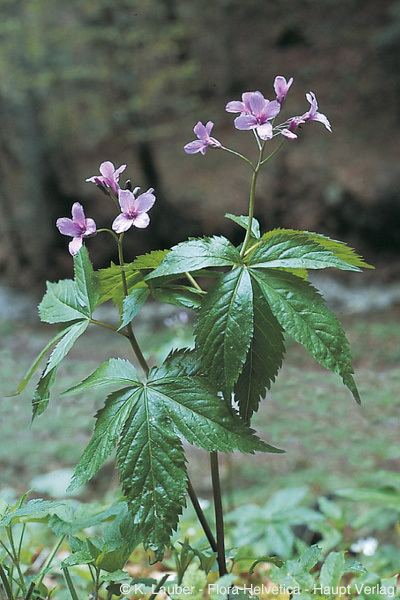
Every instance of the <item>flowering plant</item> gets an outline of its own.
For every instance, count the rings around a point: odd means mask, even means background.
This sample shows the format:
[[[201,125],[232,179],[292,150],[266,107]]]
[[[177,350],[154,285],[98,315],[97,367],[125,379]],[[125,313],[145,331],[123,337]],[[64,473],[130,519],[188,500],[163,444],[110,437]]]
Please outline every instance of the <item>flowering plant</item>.
[[[330,122],[319,110],[315,94],[308,92],[309,111],[277,123],[293,80],[278,76],[274,81],[275,100],[267,100],[259,91],[243,93],[241,101],[228,102],[226,111],[239,114],[234,121],[236,129],[254,134],[257,153],[255,161],[227,147],[211,135],[213,123],[197,123],[194,129],[197,139],[185,145],[186,154],[205,153],[209,150],[227,151],[250,166],[251,178],[247,216],[226,215],[245,230],[243,242],[237,247],[223,236],[190,239],[167,250],[153,251],[126,264],[122,245],[126,231],[149,226],[149,212],[156,200],[153,188],[141,194],[128,183],[121,187],[120,178],[126,167],[103,162],[99,175],[89,178],[115,205],[118,213],[110,228],[97,228],[78,202],[72,206],[72,218],[59,218],[56,225],[62,234],[72,237],[69,248],[74,264],[74,278],[49,284],[38,311],[43,322],[64,325],[38,356],[17,389],[21,393],[47,353],[49,357],[33,396],[33,417],[40,415],[47,408],[57,369],[74,344],[90,325],[104,327],[130,342],[135,362],[110,357],[85,379],[63,393],[69,394],[101,388],[113,389],[97,414],[93,435],[76,468],[70,488],[75,488],[90,480],[116,448],[116,459],[123,491],[129,503],[137,541],[160,557],[172,537],[188,494],[212,549],[216,554],[221,575],[226,573],[222,506],[217,452],[283,452],[259,439],[249,424],[283,363],[286,334],[304,346],[319,364],[339,375],[358,403],[360,399],[353,375],[349,345],[342,326],[307,278],[308,269],[333,268],[354,272],[369,267],[349,246],[316,233],[279,228],[262,233],[254,216],[257,179],[261,170],[285,143],[297,139],[302,125],[315,120],[331,131]],[[172,352],[161,365],[149,365],[140,347],[132,324],[144,303],[151,297],[195,311],[194,347]],[[210,452],[216,523],[216,538],[208,524],[187,473],[182,439]],[[118,247],[119,263],[94,271],[85,242],[88,237],[102,232],[110,234]],[[97,320],[94,309],[110,299],[119,309],[120,321],[116,325]]]

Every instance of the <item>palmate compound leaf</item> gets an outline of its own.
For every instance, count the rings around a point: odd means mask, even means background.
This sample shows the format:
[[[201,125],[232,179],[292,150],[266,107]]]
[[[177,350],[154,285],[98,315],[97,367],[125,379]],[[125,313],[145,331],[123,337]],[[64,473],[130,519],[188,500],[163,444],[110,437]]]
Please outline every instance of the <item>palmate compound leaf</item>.
[[[49,401],[51,388],[55,382],[56,368],[69,352],[75,342],[87,329],[94,309],[99,299],[98,283],[86,247],[82,247],[78,254],[74,256],[74,280],[63,280],[56,283],[48,283],[46,292],[42,301],[39,306],[39,313],[42,320],[49,323],[63,323],[74,322],[56,335],[45,347],[34,362],[18,387],[17,394],[24,389],[47,352],[54,347],[47,365],[39,381],[32,401],[33,407],[33,418],[45,410]]]
[[[252,287],[249,273],[246,267],[239,267],[222,275],[216,284],[204,299],[195,328],[196,347],[200,357],[202,369],[225,395],[230,395],[243,367],[251,341],[253,330],[253,298]]]
[[[244,367],[235,386],[235,398],[239,408],[239,413],[245,422],[250,422],[252,414],[258,410],[259,402],[274,381],[282,364],[285,351],[283,329],[274,316],[262,293],[257,282],[252,280],[253,295],[254,331]]]
[[[362,268],[373,269],[374,267],[362,259],[353,249],[343,242],[331,239],[328,237],[321,234],[306,231],[280,228],[278,228],[267,232],[262,236],[262,240],[268,241],[277,234],[291,238],[307,236],[306,237],[309,241],[317,243],[334,254],[337,258],[351,266]]]
[[[274,452],[280,451],[259,440],[228,407],[226,403],[207,387],[200,378],[187,376],[168,376],[165,368],[152,371],[146,383],[141,383],[133,375],[133,367],[129,366],[125,376],[122,362],[118,363],[117,372],[113,374],[110,362],[102,366],[79,386],[75,386],[71,391],[77,391],[105,385],[106,379],[111,385],[121,380],[128,381],[132,377],[129,386],[110,395],[104,408],[99,411],[93,436],[76,469],[73,482],[74,487],[86,482],[110,455],[113,447],[117,444],[117,461],[123,489],[130,502],[135,521],[140,529],[145,545],[160,552],[175,528],[185,500],[187,479],[184,454],[180,438],[207,450],[254,452],[258,450]]]
[[[146,279],[150,280],[165,276],[181,274],[192,271],[197,271],[209,267],[214,267],[231,266],[240,263],[240,256],[238,250],[226,238],[214,236],[215,237],[193,239],[179,244],[173,247],[167,255],[159,267],[147,275]]]
[[[307,235],[300,232],[294,235],[276,232],[274,235],[270,235],[261,242],[251,254],[248,260],[248,264],[254,267],[303,269],[313,269],[336,268],[343,270],[360,271],[360,267],[350,264],[340,258],[330,249],[311,239]]]
[[[335,316],[326,306],[325,302],[315,288],[305,281],[289,273],[272,269],[251,269],[251,274],[256,280],[275,317],[285,331],[308,350],[315,360],[328,369],[340,375],[344,383],[352,393],[356,401],[360,402],[359,394],[353,378],[353,370],[349,345],[342,326]]]

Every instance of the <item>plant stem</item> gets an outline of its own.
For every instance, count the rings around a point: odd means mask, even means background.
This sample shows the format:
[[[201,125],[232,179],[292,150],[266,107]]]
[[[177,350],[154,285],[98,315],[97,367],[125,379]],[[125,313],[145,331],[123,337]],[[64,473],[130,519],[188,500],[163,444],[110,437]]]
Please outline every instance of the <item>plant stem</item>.
[[[70,593],[72,600],[79,600],[78,596],[68,569],[65,566],[62,570],[67,584],[68,589]]]
[[[265,145],[265,141],[260,147],[260,149],[258,161],[253,173],[251,181],[250,191],[249,198],[248,217],[248,221],[245,238],[242,247],[240,254],[242,258],[245,253],[247,245],[250,239],[251,235],[252,223],[254,215],[255,195],[256,187],[258,176],[262,162]]]
[[[169,574],[166,574],[159,582],[155,588],[149,599],[150,600],[155,600],[156,597],[158,593],[161,589],[169,577]]]
[[[214,502],[217,538],[217,560],[219,568],[219,573],[221,577],[227,574],[225,551],[224,528],[223,509],[222,500],[219,471],[218,456],[218,452],[210,452],[210,459]]]
[[[27,590],[25,582],[20,566],[17,552],[16,551],[12,530],[9,525],[6,529],[8,539],[10,544],[13,561],[17,571],[21,589],[24,594],[25,594]]]
[[[193,287],[202,292],[204,292],[203,291],[201,287],[194,278],[189,272],[185,272],[185,275],[188,280],[193,286]]]
[[[24,600],[31,600],[33,592],[34,592],[35,586],[35,582],[32,582],[25,597],[24,596]]]
[[[2,582],[4,589],[4,590],[7,595],[7,600],[14,600],[14,596],[9,582],[7,578],[7,576],[2,566],[0,564],[0,578]]]
[[[39,578],[35,584],[39,586],[42,582],[45,575],[45,573],[46,569],[50,566],[54,559],[65,538],[65,535],[63,535],[53,548],[41,570],[40,575],[39,573]]]
[[[138,361],[143,370],[147,376],[150,370],[145,358],[142,352],[138,342],[134,334],[133,329],[131,323],[129,323],[126,328],[127,332],[127,338],[129,339],[131,346]],[[127,284],[126,274],[124,268],[123,243],[123,238],[124,234],[122,233],[118,238],[118,249],[119,263],[121,267],[121,273],[122,281],[124,292],[125,297],[129,296],[129,292]]]
[[[252,162],[246,157],[240,153],[238,152],[223,146],[222,145],[221,149],[236,156],[240,158],[251,166],[252,170],[254,171],[255,168]]]
[[[208,523],[201,507],[195,491],[189,478],[188,481],[188,493],[192,503],[197,516],[206,536],[211,548],[215,552],[217,552],[217,543]]]

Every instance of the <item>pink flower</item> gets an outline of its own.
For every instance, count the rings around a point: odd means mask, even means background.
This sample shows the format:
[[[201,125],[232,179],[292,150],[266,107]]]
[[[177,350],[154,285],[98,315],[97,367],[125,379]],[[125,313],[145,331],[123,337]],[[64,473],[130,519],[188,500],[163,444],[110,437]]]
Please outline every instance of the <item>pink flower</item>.
[[[227,103],[226,107],[226,111],[230,113],[238,113],[251,114],[250,101],[251,96],[255,92],[246,92],[242,94],[242,101],[231,101]]]
[[[317,121],[323,124],[329,132],[333,132],[328,118],[323,114],[318,112],[318,105],[316,97],[313,92],[308,92],[306,97],[310,104],[310,109],[302,115],[300,116],[291,117],[288,121],[283,124],[283,128],[279,129],[279,133],[289,139],[295,139],[299,136],[295,133],[299,126],[309,121]]]
[[[112,225],[113,230],[117,233],[121,233],[126,231],[133,225],[138,228],[145,228],[149,225],[150,219],[147,213],[152,207],[154,204],[156,199],[153,193],[153,188],[151,188],[136,198],[135,195],[140,188],[136,188],[133,192],[126,190],[119,190],[118,197],[121,210],[121,214],[117,216]]]
[[[203,156],[208,148],[208,147],[219,148],[223,145],[219,141],[209,135],[213,129],[214,123],[210,121],[208,121],[205,126],[200,120],[195,126],[193,130],[198,139],[193,141],[189,143],[184,146],[184,151],[188,154],[194,154],[200,152]]]
[[[242,95],[242,102],[235,101],[227,103],[226,110],[229,112],[241,112],[240,116],[235,119],[235,127],[239,130],[256,130],[260,138],[264,140],[271,139],[273,135],[273,128],[271,122],[278,114],[281,107],[280,103],[276,100],[272,101],[266,100],[259,90],[254,92],[247,92]]]
[[[66,217],[57,219],[56,225],[61,234],[72,237],[73,239],[69,244],[69,251],[72,256],[78,253],[83,243],[83,238],[92,235],[96,232],[96,224],[93,219],[85,217],[84,209],[80,203],[77,202],[72,205],[72,219]]]
[[[121,173],[125,170],[127,165],[122,165],[116,170],[112,162],[106,161],[101,164],[99,169],[101,176],[94,176],[86,179],[87,182],[91,182],[101,187],[111,189],[116,195],[119,189],[119,178]]]
[[[281,76],[277,76],[274,81],[274,88],[276,95],[276,99],[282,106],[286,98],[288,92],[293,82],[293,76],[287,81],[285,77]]]
[[[329,132],[333,132],[328,118],[323,114],[318,112],[318,105],[316,97],[313,92],[309,92],[306,94],[306,98],[310,104],[310,108],[307,112],[303,114],[301,118],[305,121],[317,121],[322,123],[326,128]]]
[[[302,117],[298,116],[296,117],[292,117],[287,123],[287,127],[283,128],[285,129],[280,130],[281,135],[289,139],[295,139],[298,137],[296,133],[295,132],[299,126],[300,125],[305,123],[305,121]]]

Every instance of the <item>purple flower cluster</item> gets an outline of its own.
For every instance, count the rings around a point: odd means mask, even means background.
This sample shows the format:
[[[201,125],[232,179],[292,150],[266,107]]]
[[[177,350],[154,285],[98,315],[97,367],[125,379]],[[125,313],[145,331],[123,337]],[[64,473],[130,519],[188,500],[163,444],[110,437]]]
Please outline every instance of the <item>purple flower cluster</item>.
[[[120,188],[119,181],[120,175],[126,168],[126,164],[116,168],[109,160],[100,165],[100,174],[86,179],[87,182],[94,183],[108,195],[118,201],[121,212],[113,221],[112,228],[119,235],[133,226],[139,228],[145,228],[149,225],[150,219],[147,213],[152,208],[156,199],[152,188],[141,194],[137,195],[140,190],[137,186],[133,191]],[[76,255],[82,246],[84,238],[95,234],[97,230],[95,220],[86,217],[82,205],[77,202],[72,205],[72,219],[67,217],[59,218],[55,223],[61,234],[74,238],[69,244],[69,251],[72,256]]]
[[[317,121],[323,124],[330,133],[332,131],[330,123],[327,117],[318,111],[318,104],[314,92],[307,92],[306,98],[310,104],[309,110],[298,116],[294,116],[279,124],[275,124],[275,120],[284,105],[288,92],[293,83],[292,77],[288,80],[282,76],[277,76],[274,81],[275,99],[271,100],[265,98],[260,91],[244,92],[241,99],[228,102],[225,110],[230,113],[240,113],[234,120],[235,128],[239,130],[253,130],[261,141],[269,140],[278,135],[281,135],[289,139],[296,139],[298,136],[296,132],[301,125],[309,121]],[[199,121],[193,129],[198,139],[185,145],[184,149],[187,154],[193,154],[199,152],[204,155],[208,148],[224,148],[220,141],[210,136],[214,124],[210,120],[205,126]]]

